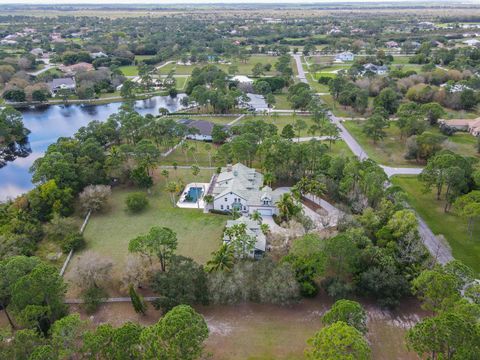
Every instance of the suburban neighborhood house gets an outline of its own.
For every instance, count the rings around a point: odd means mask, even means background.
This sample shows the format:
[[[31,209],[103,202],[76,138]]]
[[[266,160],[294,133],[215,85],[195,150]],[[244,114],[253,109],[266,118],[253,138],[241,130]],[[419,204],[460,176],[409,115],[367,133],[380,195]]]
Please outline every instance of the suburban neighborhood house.
[[[343,52],[335,55],[335,60],[338,61],[353,61],[354,59],[354,54],[351,52]]]
[[[200,141],[212,141],[212,132],[214,124],[208,121],[202,120],[181,119],[177,122],[186,126],[191,132],[185,137],[188,139]]]
[[[74,92],[76,87],[76,83],[74,79],[75,78],[57,78],[59,79],[54,79],[49,83],[50,89],[52,96],[54,96],[58,91],[63,90],[68,90]]]
[[[269,216],[276,215],[278,211],[276,204],[281,194],[279,191],[273,191],[269,186],[263,186],[263,175],[255,170],[248,167],[240,163],[233,165],[228,165],[217,175],[213,176],[209,187],[208,194],[213,196],[213,209],[220,211],[229,211],[236,210],[243,214],[253,214],[256,210],[263,216]]]
[[[388,67],[384,65],[381,66],[370,63],[363,65],[364,70],[364,74],[367,72],[371,72],[378,75],[383,75],[387,74],[388,70]]]
[[[262,231],[259,223],[246,217],[242,217],[235,220],[228,220],[226,226],[227,229],[235,225],[246,224],[246,235],[252,237],[256,239],[255,245],[253,250],[251,251],[250,256],[255,259],[260,259],[266,251],[266,236]],[[227,244],[231,241],[230,240],[227,235],[224,235],[223,242]]]
[[[449,127],[453,128],[460,131],[464,131],[468,132],[474,136],[480,136],[480,117],[479,117],[475,119],[461,119],[445,120],[443,119],[439,120],[439,124],[444,124]]]

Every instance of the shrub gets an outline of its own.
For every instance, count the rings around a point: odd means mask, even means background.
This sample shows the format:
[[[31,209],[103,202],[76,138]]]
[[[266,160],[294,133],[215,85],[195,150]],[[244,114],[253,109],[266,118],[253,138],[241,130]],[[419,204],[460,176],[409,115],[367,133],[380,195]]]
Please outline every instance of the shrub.
[[[136,192],[128,195],[126,201],[127,208],[130,212],[134,213],[138,213],[142,211],[146,208],[148,204],[148,200],[145,193],[140,192]]]
[[[101,304],[103,299],[107,298],[107,294],[103,289],[98,287],[93,286],[82,292],[81,296],[84,302],[83,307],[87,314],[92,314],[98,309]]]
[[[71,250],[75,251],[81,249],[85,247],[85,241],[83,235],[79,233],[72,233],[68,235],[67,235],[62,242],[62,243],[61,247],[63,252],[66,253],[70,252]]]

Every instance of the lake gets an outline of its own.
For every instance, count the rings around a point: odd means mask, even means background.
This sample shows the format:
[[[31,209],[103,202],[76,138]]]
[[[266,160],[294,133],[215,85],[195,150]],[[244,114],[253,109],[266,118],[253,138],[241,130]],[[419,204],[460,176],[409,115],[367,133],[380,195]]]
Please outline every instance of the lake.
[[[30,108],[21,110],[25,127],[31,131],[29,138],[32,152],[27,158],[19,158],[0,169],[0,201],[15,197],[35,187],[31,181],[31,175],[28,171],[35,159],[42,156],[50,144],[54,143],[60,137],[70,137],[81,127],[94,120],[104,121],[112,114],[118,112],[122,102],[99,105],[78,104],[72,105],[53,105],[37,108]],[[165,108],[172,112],[178,111],[184,107],[179,102],[186,94],[179,94],[174,100],[168,96],[158,96],[145,100],[135,101],[135,109],[142,115],[150,114],[157,115],[160,108]]]

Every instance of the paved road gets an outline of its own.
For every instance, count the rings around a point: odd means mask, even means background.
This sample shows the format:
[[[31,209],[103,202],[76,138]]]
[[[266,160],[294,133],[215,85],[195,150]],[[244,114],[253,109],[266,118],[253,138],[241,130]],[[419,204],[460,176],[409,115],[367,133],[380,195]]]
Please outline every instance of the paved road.
[[[28,74],[34,77],[35,77],[55,67],[55,65],[47,64],[45,67],[37,71],[33,72],[29,72]]]
[[[298,54],[294,54],[293,56],[296,62],[298,73],[297,77],[298,77],[301,82],[305,83],[309,84],[308,83],[301,61],[301,56]]]
[[[450,248],[436,237],[435,235],[421,217],[417,214],[418,221],[419,225],[418,229],[423,242],[426,247],[434,258],[439,262],[443,264],[453,259]],[[340,135],[341,137],[349,147],[354,154],[361,160],[367,159],[368,155],[356,140],[351,135],[341,122],[341,118],[337,117],[329,110],[327,114],[330,120],[340,128]],[[395,175],[417,175],[422,172],[422,168],[397,168],[381,165],[388,177]],[[300,81],[307,83],[300,56],[297,54],[294,56],[298,71]]]

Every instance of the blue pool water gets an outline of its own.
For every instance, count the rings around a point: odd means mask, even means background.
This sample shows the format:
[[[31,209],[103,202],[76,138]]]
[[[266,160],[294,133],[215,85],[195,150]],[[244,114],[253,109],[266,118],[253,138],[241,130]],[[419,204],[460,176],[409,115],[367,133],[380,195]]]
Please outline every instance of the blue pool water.
[[[201,198],[201,197],[203,193],[203,189],[200,187],[190,187],[188,191],[188,193],[186,197],[185,202],[197,202],[197,199]]]

